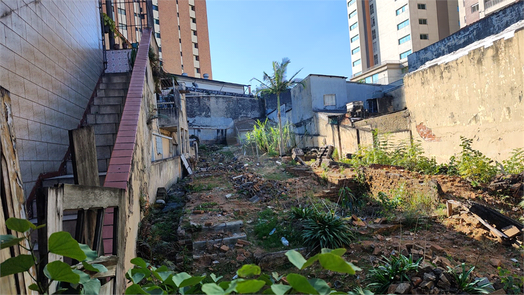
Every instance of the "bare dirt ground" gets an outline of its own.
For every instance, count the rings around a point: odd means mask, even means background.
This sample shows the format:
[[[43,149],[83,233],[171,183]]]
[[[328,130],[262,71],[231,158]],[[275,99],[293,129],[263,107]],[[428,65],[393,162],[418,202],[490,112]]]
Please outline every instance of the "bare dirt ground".
[[[185,196],[185,205],[176,234],[178,252],[176,266],[192,273],[215,273],[230,279],[241,265],[248,263],[257,263],[266,274],[275,271],[281,273],[298,272],[282,254],[288,249],[302,249],[302,244],[292,239],[289,246],[269,242],[272,237],[269,231],[267,235],[254,232],[254,225],[260,222],[261,212],[267,209],[280,217],[281,222],[275,227],[287,227],[289,235],[300,231],[292,221],[284,217],[291,208],[326,200],[337,202],[339,188],[353,181],[357,173],[351,169],[342,167],[327,168],[323,167],[298,166],[289,159],[243,155],[241,148],[210,146],[201,153],[194,172],[185,183],[185,189],[189,191]],[[377,266],[382,256],[388,257],[394,253],[410,254],[416,258],[424,258],[424,262],[443,269],[464,263],[469,266],[475,266],[474,276],[488,278],[496,290],[502,289],[498,266],[514,275],[524,276],[524,258],[522,250],[510,245],[505,245],[474,217],[456,207],[453,215],[448,217],[443,209],[431,215],[413,219],[410,223],[402,222],[405,218],[400,211],[397,218],[385,219],[373,214],[373,210],[364,210],[348,217],[356,237],[348,247],[344,258],[363,269],[356,276],[343,276],[328,271],[316,270],[299,271],[311,277],[321,277],[340,290],[348,291],[357,286],[365,286],[366,271]],[[518,220],[523,214],[522,208],[516,205],[522,200],[516,196],[495,196],[486,188],[472,188],[468,182],[458,177],[444,176],[426,176],[395,167],[382,166],[370,168],[366,173],[373,176],[377,184],[371,191],[391,189],[397,179],[423,185],[431,181],[438,184],[438,201],[441,209],[447,200],[463,202],[470,200],[486,205],[501,212],[505,215]]]

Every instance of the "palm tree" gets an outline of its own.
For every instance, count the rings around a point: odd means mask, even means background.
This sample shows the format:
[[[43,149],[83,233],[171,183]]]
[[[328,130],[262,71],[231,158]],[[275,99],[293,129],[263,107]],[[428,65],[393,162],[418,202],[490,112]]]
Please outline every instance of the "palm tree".
[[[282,124],[281,120],[280,99],[280,94],[291,88],[293,86],[297,84],[304,85],[303,81],[299,82],[294,81],[294,78],[299,74],[300,70],[293,75],[289,80],[286,80],[286,75],[287,67],[291,61],[287,58],[283,58],[281,63],[273,60],[273,75],[271,76],[265,72],[263,72],[263,77],[262,81],[256,78],[253,79],[261,83],[262,88],[257,91],[257,95],[260,94],[265,94],[269,95],[276,94],[277,98],[277,103],[279,131],[279,152],[281,157],[284,153],[283,143]]]

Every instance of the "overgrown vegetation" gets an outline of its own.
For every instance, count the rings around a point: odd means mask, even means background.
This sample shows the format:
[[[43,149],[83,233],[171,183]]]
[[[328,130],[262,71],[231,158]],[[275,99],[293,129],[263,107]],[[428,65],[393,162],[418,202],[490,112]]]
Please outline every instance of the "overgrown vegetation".
[[[296,225],[292,223],[289,215],[284,215],[280,216],[275,212],[269,208],[259,212],[257,221],[254,227],[254,232],[260,242],[261,246],[267,249],[277,249],[283,247],[282,238],[283,237],[288,241],[291,247],[299,247],[302,242],[298,229],[293,227]]]
[[[458,270],[448,267],[448,271],[453,277],[455,281],[457,289],[461,292],[467,294],[489,294],[490,292],[491,283],[488,282],[482,283],[482,279],[478,279],[472,280],[470,276],[475,267],[474,266],[467,270],[465,263],[461,263],[461,270]]]
[[[124,293],[129,294],[226,294],[234,293],[243,294],[251,293],[264,294],[277,294],[282,295],[286,293],[293,294],[301,293],[306,294],[327,294],[336,293],[325,280],[315,278],[309,279],[297,273],[290,273],[284,276],[274,272],[270,275],[263,274],[259,266],[252,264],[243,265],[236,273],[238,278],[229,281],[223,280],[222,276],[217,277],[215,274],[198,276],[192,276],[185,272],[176,273],[164,266],[158,268],[151,265],[140,258],[135,258],[130,261],[135,266],[126,273],[126,277],[131,283]],[[360,269],[344,260],[342,256],[347,249],[322,249],[322,252],[306,260],[300,253],[294,250],[287,251],[286,255],[291,263],[301,270],[311,266],[318,260],[323,269],[344,274],[354,275]]]
[[[248,148],[257,148],[262,154],[267,152],[269,156],[274,156],[278,155],[279,149],[280,132],[278,127],[271,126],[267,118],[264,122],[258,120],[254,126],[252,131],[246,133],[246,138],[244,146]],[[290,131],[290,126],[291,125],[287,124],[282,127],[282,134],[283,146],[288,146],[293,145],[293,139],[292,135]]]
[[[379,139],[377,131],[374,131],[374,142],[372,146],[367,146],[360,147],[356,154],[351,158],[342,161],[355,167],[368,166],[372,164],[393,165],[403,167],[407,169],[429,175],[438,174],[458,175],[470,181],[475,185],[486,183],[492,180],[497,173],[515,174],[524,172],[524,149],[520,148],[514,150],[509,159],[505,160],[497,167],[494,161],[489,158],[479,151],[472,148],[472,144],[473,140],[465,137],[461,137],[461,152],[456,156],[452,156],[447,164],[438,164],[434,158],[429,158],[423,155],[423,150],[420,143],[414,141],[404,142],[396,146],[390,146],[386,135],[384,139]]]

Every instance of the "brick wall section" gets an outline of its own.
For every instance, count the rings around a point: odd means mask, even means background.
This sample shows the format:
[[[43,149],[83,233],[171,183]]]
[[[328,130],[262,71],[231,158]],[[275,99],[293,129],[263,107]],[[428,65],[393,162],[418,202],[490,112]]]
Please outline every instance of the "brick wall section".
[[[103,59],[101,43],[100,17],[97,0],[75,1],[69,3],[45,0],[39,1],[10,1],[0,0],[0,85],[11,92],[14,123],[17,139],[17,149],[25,194],[27,196],[41,173],[57,171],[69,146],[68,130],[77,128],[93,91],[103,70]]]
[[[143,32],[142,38],[138,49],[124,108],[115,143],[109,165],[104,185],[106,187],[111,187],[127,189],[133,156],[134,149],[136,142],[138,123],[142,101],[142,94],[144,90],[144,78],[146,74],[148,59],[149,48],[151,40],[151,33],[149,28],[145,28]]]
[[[209,79],[212,79],[212,73],[211,62],[210,49],[208,27],[207,16],[207,12],[206,1],[195,0],[195,12],[197,20],[197,34],[198,42],[200,73],[201,78],[205,73],[209,74]]]

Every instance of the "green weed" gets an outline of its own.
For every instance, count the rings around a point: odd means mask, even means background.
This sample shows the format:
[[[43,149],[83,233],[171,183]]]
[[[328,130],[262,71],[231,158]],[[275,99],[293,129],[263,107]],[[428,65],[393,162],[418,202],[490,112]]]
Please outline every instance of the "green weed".
[[[369,271],[369,278],[371,282],[368,286],[371,289],[380,294],[385,294],[391,284],[397,282],[410,281],[409,273],[418,270],[419,264],[422,258],[415,262],[413,260],[412,256],[407,257],[401,254],[398,256],[392,256],[388,259],[383,255],[381,260],[382,264],[378,268],[374,268]]]
[[[466,269],[465,263],[462,263],[460,272],[448,266],[448,271],[453,277],[457,286],[458,290],[464,293],[469,294],[490,294],[491,283],[487,283],[479,285],[482,279],[471,280],[470,276],[475,267],[474,266],[467,270]]]

